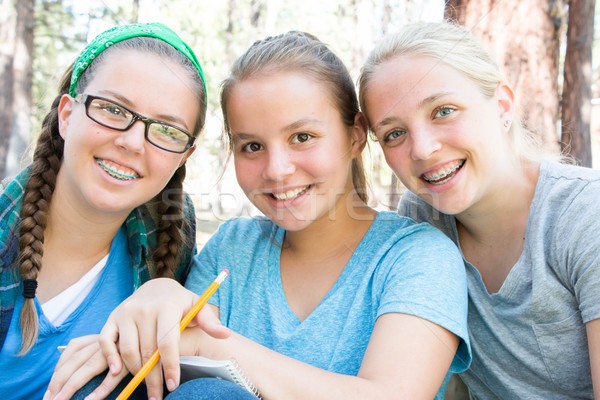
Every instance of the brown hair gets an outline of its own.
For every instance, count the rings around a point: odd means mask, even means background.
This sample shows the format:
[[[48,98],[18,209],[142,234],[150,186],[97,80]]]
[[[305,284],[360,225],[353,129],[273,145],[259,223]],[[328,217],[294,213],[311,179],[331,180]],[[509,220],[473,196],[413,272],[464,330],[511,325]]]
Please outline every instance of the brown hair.
[[[229,144],[229,155],[232,150],[231,130],[229,124],[226,103],[235,84],[253,75],[266,72],[289,71],[297,71],[312,78],[317,82],[324,85],[329,89],[331,98],[341,115],[343,123],[348,127],[352,127],[359,109],[355,86],[345,65],[326,45],[313,35],[303,32],[291,31],[283,34],[257,41],[240,57],[235,61],[230,75],[223,83],[221,89],[221,104],[224,120],[224,128],[226,137]],[[352,181],[355,189],[361,200],[368,202],[367,183],[361,155],[352,160]]]
[[[19,271],[23,279],[37,279],[40,270],[43,253],[44,232],[46,228],[49,208],[63,156],[64,141],[58,131],[58,107],[61,97],[69,91],[70,79],[73,65],[67,70],[60,83],[58,96],[54,100],[49,111],[42,123],[42,127],[34,153],[32,166],[29,179],[24,191],[23,204],[20,214],[21,220],[19,231]],[[185,219],[183,213],[184,195],[182,185],[186,173],[185,164],[178,168],[166,186],[152,201],[158,202],[157,212],[159,220],[156,234],[157,238],[157,245],[152,255],[156,265],[156,275],[162,277],[172,277],[177,265],[179,249],[186,239],[181,232]],[[193,85],[192,89],[199,99],[198,116],[193,132],[194,136],[198,136],[205,122],[206,95],[200,75],[187,57],[167,43],[157,39],[146,37],[136,37],[115,44],[100,54],[84,72],[76,88],[76,93],[82,93],[93,78],[95,72],[109,54],[115,49],[127,49],[152,53],[171,60],[182,66]],[[20,317],[20,322],[22,333],[22,347],[19,355],[26,354],[33,346],[38,336],[38,318],[33,298],[25,298]]]

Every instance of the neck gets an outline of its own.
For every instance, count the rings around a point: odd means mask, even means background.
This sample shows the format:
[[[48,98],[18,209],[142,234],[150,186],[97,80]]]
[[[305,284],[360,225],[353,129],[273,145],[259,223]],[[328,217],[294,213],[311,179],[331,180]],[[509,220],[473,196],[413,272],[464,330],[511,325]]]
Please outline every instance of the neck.
[[[47,226],[44,236],[45,240],[44,245],[45,253],[49,250],[58,251],[64,254],[85,256],[93,254],[108,253],[112,240],[127,217],[120,217],[99,219],[77,213],[61,204],[53,201],[50,207]]]
[[[94,214],[86,215],[75,207],[70,207],[71,203],[63,201],[59,191],[56,191],[50,204],[46,228],[44,235],[42,266],[38,274],[38,287],[36,295],[42,304],[57,295],[76,282],[83,276],[106,255],[109,253],[112,241],[126,217],[116,216],[112,218],[99,218]]]
[[[318,259],[329,254],[336,254],[345,249],[349,249],[352,253],[370,226],[377,213],[361,200],[353,189],[347,196],[343,196],[337,201],[335,207],[330,210],[329,214],[312,223],[306,228],[300,231],[287,231],[285,237],[283,246],[285,250],[295,254],[300,255],[304,258],[308,257]]]
[[[539,175],[539,164],[525,161],[517,166],[512,173],[503,175],[505,179],[494,182],[494,188],[487,193],[484,198],[468,209],[461,213],[456,215],[459,229],[459,236],[467,234],[477,241],[483,242],[492,241],[499,237],[505,237],[514,233],[516,229],[524,231]]]

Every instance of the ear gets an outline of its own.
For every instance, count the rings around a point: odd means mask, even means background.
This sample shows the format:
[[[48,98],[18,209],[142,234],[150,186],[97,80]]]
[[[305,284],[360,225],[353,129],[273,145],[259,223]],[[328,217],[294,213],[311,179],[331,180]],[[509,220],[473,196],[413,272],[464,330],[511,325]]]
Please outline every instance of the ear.
[[[515,111],[515,97],[512,88],[508,85],[504,83],[500,83],[496,91],[496,97],[498,105],[499,116],[503,124],[506,120],[511,121],[514,119]]]
[[[352,134],[351,153],[353,158],[358,157],[362,152],[366,144],[367,140],[367,126],[366,119],[363,114],[360,112],[356,114],[353,127],[352,128]]]
[[[181,167],[193,153],[196,149],[196,146],[194,145],[184,153],[184,155],[181,161],[180,162],[179,167]]]
[[[66,133],[69,123],[70,116],[71,116],[74,100],[69,94],[64,94],[61,98],[58,107],[58,124],[60,136],[66,141]]]

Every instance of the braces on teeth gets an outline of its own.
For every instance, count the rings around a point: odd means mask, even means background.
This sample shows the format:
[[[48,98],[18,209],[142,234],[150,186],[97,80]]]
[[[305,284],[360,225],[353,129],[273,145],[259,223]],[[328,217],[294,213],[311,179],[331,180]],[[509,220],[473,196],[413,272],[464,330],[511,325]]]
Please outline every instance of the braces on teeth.
[[[461,161],[453,167],[451,168],[436,174],[430,177],[425,177],[423,178],[429,182],[437,181],[446,177],[452,174],[458,170],[464,163],[464,161]]]
[[[127,174],[114,170],[106,165],[102,160],[97,160],[98,164],[103,167],[104,170],[111,176],[116,179],[124,181],[134,179],[140,176],[136,174],[134,175]]]

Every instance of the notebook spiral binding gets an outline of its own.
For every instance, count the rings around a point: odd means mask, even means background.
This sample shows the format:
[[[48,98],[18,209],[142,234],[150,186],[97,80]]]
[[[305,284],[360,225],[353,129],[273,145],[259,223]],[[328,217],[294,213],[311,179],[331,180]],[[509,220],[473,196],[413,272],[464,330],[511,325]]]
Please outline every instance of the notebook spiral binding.
[[[238,363],[236,359],[232,358],[230,360],[232,364],[236,371],[230,371],[233,372],[237,372],[237,375],[234,373],[231,375],[235,377],[236,383],[247,388],[259,399],[263,399],[258,389],[252,382],[248,377],[245,372]],[[238,383],[238,375],[243,381]]]

